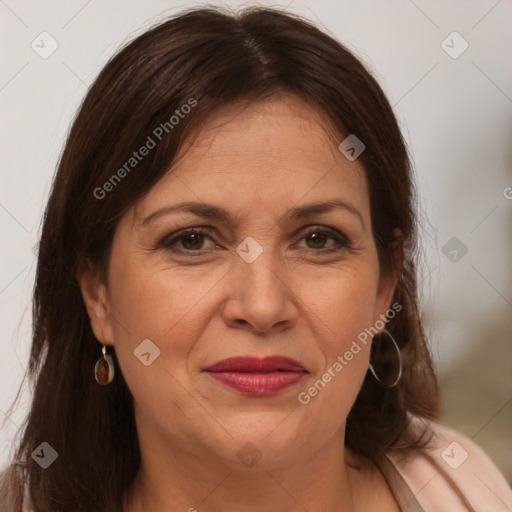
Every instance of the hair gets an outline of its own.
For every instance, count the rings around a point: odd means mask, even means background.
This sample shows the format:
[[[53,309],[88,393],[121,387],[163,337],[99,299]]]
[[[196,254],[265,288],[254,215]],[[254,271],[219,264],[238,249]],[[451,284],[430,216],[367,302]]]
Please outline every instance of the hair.
[[[419,312],[416,267],[418,257],[416,199],[409,155],[390,103],[369,70],[346,47],[299,16],[273,8],[253,7],[238,11],[215,7],[189,9],[152,27],[126,45],[106,63],[86,95],[73,122],[57,168],[43,220],[33,298],[33,336],[27,374],[33,387],[33,396],[11,467],[5,471],[4,484],[12,496],[13,512],[22,512],[25,492],[36,512],[111,512],[121,510],[122,496],[139,470],[140,457],[132,397],[114,353],[116,377],[109,386],[100,387],[93,378],[94,365],[100,355],[76,277],[81,264],[88,261],[106,281],[112,239],[118,220],[166,174],[184,141],[221,108],[239,101],[249,104],[281,94],[294,94],[304,100],[335,128],[340,143],[348,134],[355,134],[366,146],[358,160],[364,167],[371,207],[371,222],[381,273],[393,272],[394,228],[402,230],[404,257],[393,299],[403,307],[387,327],[402,351],[403,371],[399,384],[391,389],[382,388],[368,372],[346,422],[346,445],[355,452],[375,461],[386,450],[399,449],[410,454],[423,446],[424,436],[407,434],[411,415],[429,420],[439,416],[439,390]],[[161,124],[192,99],[196,104],[117,186],[103,186]],[[58,452],[60,460],[43,470],[30,456],[44,440]]]

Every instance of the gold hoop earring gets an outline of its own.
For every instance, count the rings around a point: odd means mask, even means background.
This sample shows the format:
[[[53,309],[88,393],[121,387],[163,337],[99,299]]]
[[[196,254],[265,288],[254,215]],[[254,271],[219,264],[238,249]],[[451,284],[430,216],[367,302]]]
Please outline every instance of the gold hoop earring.
[[[378,335],[374,336],[371,347],[369,368],[377,381],[385,388],[391,388],[397,385],[402,375],[402,363],[400,350],[393,336],[385,329]],[[382,335],[387,335],[388,343],[384,342]]]
[[[115,369],[113,361],[112,356],[106,353],[106,346],[102,345],[102,351],[103,355],[98,360],[95,365],[94,372],[95,379],[98,384],[105,386],[111,383],[114,377]]]

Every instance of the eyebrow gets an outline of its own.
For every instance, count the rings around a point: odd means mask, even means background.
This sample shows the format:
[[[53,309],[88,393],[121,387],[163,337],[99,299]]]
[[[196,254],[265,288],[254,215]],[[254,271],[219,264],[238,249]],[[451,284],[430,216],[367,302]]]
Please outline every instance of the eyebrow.
[[[140,221],[140,226],[146,225],[157,218],[177,211],[183,211],[192,213],[199,217],[226,222],[232,221],[235,217],[227,210],[219,206],[207,203],[187,201],[188,202],[181,202],[171,206],[165,206],[153,212]],[[336,209],[343,209],[358,217],[364,228],[364,222],[363,217],[359,210],[352,204],[340,199],[333,199],[331,200],[308,204],[290,209],[283,217],[281,221],[291,221],[305,218],[324,213],[330,212]]]

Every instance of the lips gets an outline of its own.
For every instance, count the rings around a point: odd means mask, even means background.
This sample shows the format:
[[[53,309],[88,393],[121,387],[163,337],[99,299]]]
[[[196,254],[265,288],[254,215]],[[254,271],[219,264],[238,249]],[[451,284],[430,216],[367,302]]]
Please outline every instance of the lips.
[[[253,373],[258,372],[262,373],[266,372],[281,371],[304,372],[305,368],[298,362],[290,358],[279,356],[272,356],[261,359],[254,357],[247,356],[245,357],[236,357],[223,360],[216,363],[206,368],[206,371],[217,373],[220,372],[240,372]]]
[[[261,359],[253,357],[238,357],[222,360],[204,369],[207,373],[220,383],[244,394],[264,396],[275,394],[295,384],[309,372],[297,361],[283,356],[272,356]]]

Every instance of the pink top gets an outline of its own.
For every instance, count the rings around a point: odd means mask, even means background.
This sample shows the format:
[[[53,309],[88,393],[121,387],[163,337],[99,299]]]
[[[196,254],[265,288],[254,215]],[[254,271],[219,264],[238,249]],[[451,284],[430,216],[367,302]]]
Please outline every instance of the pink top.
[[[428,448],[408,460],[390,451],[378,465],[403,512],[512,512],[512,489],[498,469],[481,448],[467,437],[447,427],[434,422],[427,422],[434,434]],[[411,428],[422,425],[421,420],[414,418]]]

